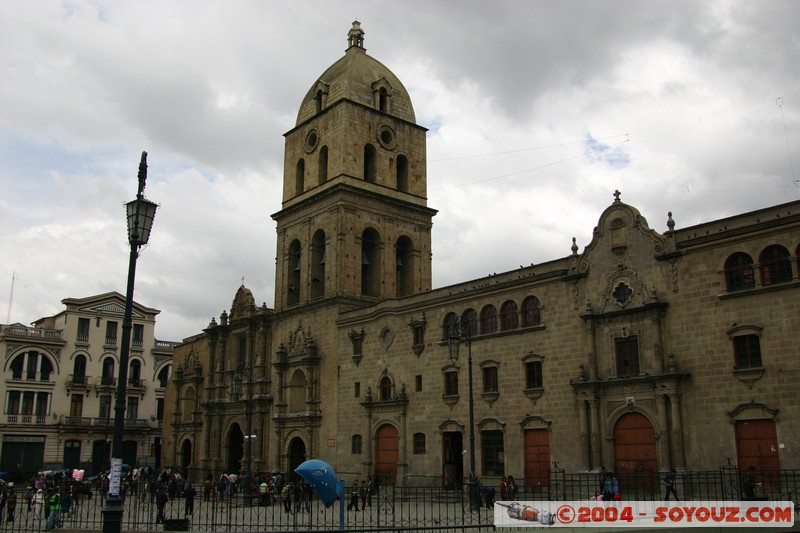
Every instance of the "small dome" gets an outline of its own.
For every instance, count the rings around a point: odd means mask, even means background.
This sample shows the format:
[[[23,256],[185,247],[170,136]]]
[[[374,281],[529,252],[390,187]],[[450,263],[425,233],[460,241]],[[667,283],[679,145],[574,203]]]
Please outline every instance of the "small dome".
[[[324,109],[330,107],[340,100],[345,99],[374,108],[379,109],[395,117],[414,123],[416,122],[411,100],[407,91],[399,79],[383,64],[366,54],[366,50],[363,46],[364,34],[359,21],[354,21],[353,26],[348,34],[348,47],[344,56],[328,68],[308,91],[300,105],[296,125],[303,123]]]

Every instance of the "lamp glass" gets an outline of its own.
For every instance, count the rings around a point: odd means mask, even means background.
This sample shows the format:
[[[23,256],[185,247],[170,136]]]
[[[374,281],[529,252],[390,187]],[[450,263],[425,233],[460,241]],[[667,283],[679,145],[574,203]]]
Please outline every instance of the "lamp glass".
[[[455,362],[458,360],[460,344],[460,337],[451,335],[448,339],[448,344],[449,356],[452,361]]]
[[[143,198],[138,198],[126,204],[128,230],[129,240],[130,244],[141,246],[148,242],[154,219],[156,210],[159,205]]]

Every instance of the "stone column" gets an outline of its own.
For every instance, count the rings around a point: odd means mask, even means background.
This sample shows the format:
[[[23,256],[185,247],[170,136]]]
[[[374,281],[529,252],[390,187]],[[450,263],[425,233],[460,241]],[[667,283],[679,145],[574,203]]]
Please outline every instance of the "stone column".
[[[583,398],[579,398],[577,405],[579,413],[580,435],[581,465],[582,470],[588,471],[592,468],[590,453],[590,447],[589,443],[590,431],[586,402]]]
[[[600,434],[601,430],[601,424],[599,410],[599,399],[595,397],[589,400],[591,416],[591,439],[592,461],[593,465],[599,466],[603,465]]]
[[[658,462],[661,470],[668,470],[672,465],[670,458],[670,448],[669,425],[667,411],[667,396],[662,394],[657,396],[656,400],[659,431],[657,443]]]
[[[675,392],[670,398],[672,425],[672,435],[673,461],[673,467],[681,470],[685,470],[681,419],[680,400],[680,395]]]

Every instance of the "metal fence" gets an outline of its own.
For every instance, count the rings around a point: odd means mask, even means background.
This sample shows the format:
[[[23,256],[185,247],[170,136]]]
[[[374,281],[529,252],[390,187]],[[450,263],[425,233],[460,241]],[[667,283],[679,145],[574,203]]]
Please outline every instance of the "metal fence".
[[[190,514],[184,497],[176,497],[167,503],[164,510],[164,520],[159,519],[157,505],[148,492],[129,496],[125,499],[122,531],[180,531],[185,530],[201,532],[222,531],[307,531],[345,530],[356,531],[387,529],[398,530],[446,530],[454,528],[476,531],[493,529],[493,509],[484,506],[472,510],[464,494],[439,489],[387,487],[369,496],[365,502],[358,500],[358,509],[347,509],[349,498],[335,503],[328,509],[314,497],[309,501],[284,501],[279,497],[262,505],[257,496],[247,499],[241,492],[219,499],[196,497]],[[64,529],[102,530],[102,507],[98,493],[93,496],[71,506],[70,511],[60,515]],[[7,531],[41,531],[45,529],[46,517],[44,510],[38,511],[25,502],[17,507],[14,523],[4,522],[0,526]]]
[[[387,530],[422,531],[460,529],[467,531],[492,531],[494,510],[485,505],[471,506],[464,491],[435,488],[389,486],[368,496],[366,500],[358,499],[358,509],[347,509],[351,496],[327,508],[315,498],[299,502],[274,498],[262,505],[257,496],[247,499],[242,492],[218,499],[199,493],[189,514],[185,497],[171,498],[164,508],[164,520],[159,520],[155,499],[149,491],[140,491],[125,498],[122,531],[175,531],[186,530],[200,532],[223,531],[364,531]],[[681,500],[723,500],[758,499],[784,501],[800,502],[800,470],[743,473],[734,468],[725,467],[715,471],[677,473],[675,486]],[[572,474],[555,469],[544,486],[521,486],[515,501],[568,500],[572,501],[587,500],[600,490],[600,475],[595,473]],[[622,500],[659,500],[664,498],[663,474],[644,472],[617,475]],[[102,530],[103,519],[100,494],[95,491],[91,497],[84,496],[60,516],[65,530]],[[11,532],[43,531],[45,524],[45,513],[28,505],[19,492],[13,523],[7,521],[9,509],[4,509],[0,529]],[[750,474],[754,483],[752,497],[744,493]],[[499,489],[494,496],[500,500]]]

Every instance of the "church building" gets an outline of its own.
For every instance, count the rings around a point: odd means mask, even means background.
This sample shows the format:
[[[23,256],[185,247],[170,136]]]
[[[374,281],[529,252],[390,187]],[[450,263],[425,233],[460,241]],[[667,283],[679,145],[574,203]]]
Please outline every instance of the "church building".
[[[297,465],[312,457],[330,463],[340,478],[378,477],[386,483],[410,486],[456,486],[473,470],[490,484],[510,474],[527,486],[547,486],[554,464],[570,473],[613,470],[617,473],[710,470],[731,462],[743,470],[753,466],[762,471],[800,468],[800,399],[797,395],[800,363],[800,201],[682,228],[666,213],[657,230],[615,190],[582,251],[573,237],[569,256],[433,290],[431,233],[436,210],[427,205],[426,128],[417,124],[411,98],[399,78],[365,51],[363,29],[354,21],[343,56],[323,72],[301,100],[295,126],[286,133],[282,204],[273,216],[277,231],[274,309],[263,304],[242,284],[227,311],[173,349],[174,370],[167,391],[161,463],[182,468],[195,483],[209,472],[283,472],[291,477]]]

